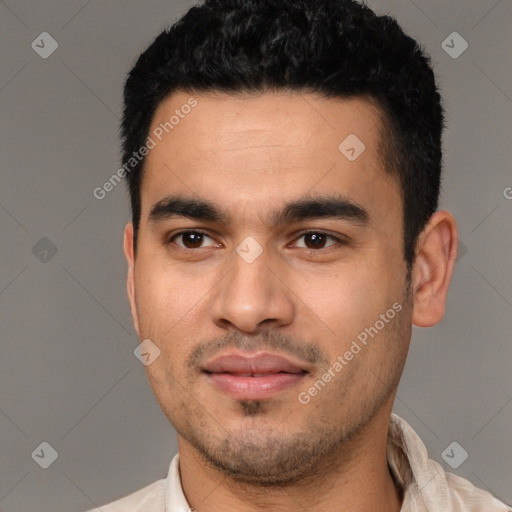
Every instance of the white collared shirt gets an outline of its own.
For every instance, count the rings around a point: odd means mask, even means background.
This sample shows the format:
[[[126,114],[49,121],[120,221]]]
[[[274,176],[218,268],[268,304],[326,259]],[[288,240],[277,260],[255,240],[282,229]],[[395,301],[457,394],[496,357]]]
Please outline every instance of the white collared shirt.
[[[395,414],[391,414],[388,438],[387,456],[388,464],[396,480],[403,490],[404,499],[401,512],[511,512],[512,508],[506,505],[487,492],[474,486],[466,479],[444,471],[441,465],[428,458],[427,450],[420,438],[406,421]],[[159,480],[123,498],[88,512],[188,512],[192,510],[187,502],[181,486],[178,466],[180,457],[176,453],[171,462],[167,478]]]

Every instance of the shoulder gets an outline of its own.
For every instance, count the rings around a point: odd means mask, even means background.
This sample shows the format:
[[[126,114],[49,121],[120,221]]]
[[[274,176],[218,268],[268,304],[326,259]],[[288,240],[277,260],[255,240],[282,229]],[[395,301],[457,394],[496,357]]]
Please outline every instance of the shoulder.
[[[425,446],[419,437],[409,424],[397,415],[392,414],[390,424],[388,443],[388,462],[401,487],[405,490],[403,511],[414,512],[429,510],[441,510],[445,512],[512,512],[512,508],[499,500],[488,492],[475,486],[468,480],[462,477],[446,471],[440,464],[429,457]]]
[[[161,479],[143,488],[120,499],[109,503],[103,506],[89,510],[88,512],[165,512],[165,495],[166,479]]]
[[[511,512],[512,508],[495,497],[490,493],[476,486],[471,482],[461,476],[445,471],[443,467],[437,462],[428,458],[427,465],[428,469],[427,472],[430,476],[432,485],[428,484],[419,491],[424,502],[429,505],[428,510],[436,510],[438,506],[440,510],[454,512]]]
[[[467,511],[476,512],[484,510],[490,512],[511,512],[512,508],[496,498],[488,492],[475,486],[468,480],[452,473],[446,472],[445,475],[448,488],[452,496],[452,500],[456,503],[464,503]]]

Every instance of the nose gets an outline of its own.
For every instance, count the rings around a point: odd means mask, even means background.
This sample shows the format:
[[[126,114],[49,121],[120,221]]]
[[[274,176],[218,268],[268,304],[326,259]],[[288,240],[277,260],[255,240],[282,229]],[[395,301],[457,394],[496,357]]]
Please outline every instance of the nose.
[[[226,276],[215,289],[211,311],[213,322],[218,326],[225,329],[236,329],[245,333],[256,333],[263,328],[275,328],[290,324],[293,319],[296,307],[292,299],[293,293],[284,281],[277,268],[272,268],[272,263],[264,250],[261,255],[251,262],[247,261],[237,253],[233,252],[232,265]]]

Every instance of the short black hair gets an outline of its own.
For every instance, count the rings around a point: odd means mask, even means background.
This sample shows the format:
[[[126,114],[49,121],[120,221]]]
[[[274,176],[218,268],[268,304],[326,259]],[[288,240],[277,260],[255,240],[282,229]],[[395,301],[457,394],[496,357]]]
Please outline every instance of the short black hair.
[[[127,77],[124,90],[124,108],[121,128],[124,166],[145,143],[155,111],[164,98],[176,91],[203,93],[216,91],[225,93],[296,91],[300,93],[316,93],[327,98],[366,97],[376,103],[382,112],[381,151],[386,171],[398,177],[403,198],[404,258],[410,270],[414,262],[416,240],[430,217],[437,210],[441,177],[442,157],[441,138],[444,125],[444,114],[429,57],[415,40],[405,34],[392,16],[379,16],[365,5],[352,0],[207,0],[191,8],[176,24],[162,32],[140,56]],[[144,163],[143,157],[126,174],[131,203],[135,251],[141,211],[140,193]]]

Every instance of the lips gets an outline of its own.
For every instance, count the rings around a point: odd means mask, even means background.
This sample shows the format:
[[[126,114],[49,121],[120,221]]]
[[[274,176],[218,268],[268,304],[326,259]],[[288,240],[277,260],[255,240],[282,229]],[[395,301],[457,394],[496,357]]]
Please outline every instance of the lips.
[[[250,357],[233,354],[218,357],[205,365],[204,370],[210,373],[228,373],[240,376],[250,376],[259,377],[272,374],[281,373],[299,374],[305,372],[306,370],[285,358],[280,356],[265,353]]]
[[[203,369],[211,383],[219,390],[237,399],[260,399],[267,398],[276,393],[297,384],[309,372],[297,364],[283,357],[266,353],[250,357],[234,354],[220,356],[207,363]]]

